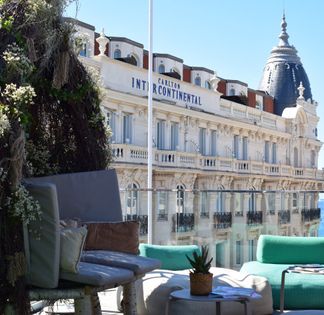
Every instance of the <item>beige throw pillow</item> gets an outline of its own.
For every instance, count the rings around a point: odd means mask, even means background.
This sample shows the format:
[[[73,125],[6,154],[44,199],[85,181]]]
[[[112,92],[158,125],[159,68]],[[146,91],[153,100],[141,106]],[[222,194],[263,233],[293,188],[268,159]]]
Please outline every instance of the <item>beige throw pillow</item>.
[[[78,265],[83,248],[84,243],[87,233],[87,228],[83,226],[79,228],[65,228],[61,229],[60,234],[60,269],[65,272],[78,273]]]

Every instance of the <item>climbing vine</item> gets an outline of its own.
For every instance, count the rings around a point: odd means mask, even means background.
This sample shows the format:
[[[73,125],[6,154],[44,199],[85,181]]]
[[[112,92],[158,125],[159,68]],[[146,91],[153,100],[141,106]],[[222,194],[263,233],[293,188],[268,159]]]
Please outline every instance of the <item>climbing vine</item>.
[[[60,173],[89,171],[107,168],[111,160],[110,148],[107,139],[107,132],[100,109],[100,95],[98,87],[78,58],[75,50],[79,50],[83,40],[79,41],[73,36],[75,26],[66,22],[62,16],[65,7],[70,4],[71,0],[0,0],[0,315],[10,305],[17,313],[23,315],[29,313],[28,299],[25,282],[26,264],[24,253],[22,226],[41,216],[38,203],[33,200],[22,184],[23,177],[50,175]]]

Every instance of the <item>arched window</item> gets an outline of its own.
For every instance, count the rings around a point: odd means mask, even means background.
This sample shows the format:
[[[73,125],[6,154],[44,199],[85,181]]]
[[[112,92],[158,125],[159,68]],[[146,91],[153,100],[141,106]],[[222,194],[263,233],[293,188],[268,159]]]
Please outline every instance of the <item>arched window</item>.
[[[211,89],[211,85],[209,81],[207,79],[205,82],[205,88],[210,90]]]
[[[164,64],[160,64],[158,70],[159,73],[165,73],[165,68]]]
[[[235,94],[235,89],[233,88],[231,88],[229,92],[229,96],[234,96]]]
[[[177,207],[176,212],[179,213],[185,213],[185,187],[182,185],[177,185]]]
[[[195,85],[200,86],[201,86],[201,78],[198,76],[196,76],[194,81]]]
[[[79,55],[85,57],[87,56],[87,45],[84,41],[82,44],[82,47],[80,51]]]
[[[126,211],[127,219],[133,219],[132,216],[134,216],[138,214],[139,204],[139,190],[138,192],[139,187],[136,183],[132,183],[127,186],[127,200]]]
[[[115,49],[114,54],[114,59],[121,58],[121,53],[120,49]]]

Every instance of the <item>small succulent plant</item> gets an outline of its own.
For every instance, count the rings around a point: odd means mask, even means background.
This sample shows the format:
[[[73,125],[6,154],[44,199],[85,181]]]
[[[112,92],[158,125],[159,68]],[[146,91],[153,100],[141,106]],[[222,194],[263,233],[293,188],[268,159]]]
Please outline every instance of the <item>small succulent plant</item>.
[[[202,246],[201,249],[201,254],[196,253],[198,252],[193,252],[193,258],[190,258],[187,254],[186,256],[192,267],[192,272],[195,273],[209,274],[209,270],[211,266],[211,263],[213,259],[212,257],[209,261],[208,258],[208,247],[206,246]]]

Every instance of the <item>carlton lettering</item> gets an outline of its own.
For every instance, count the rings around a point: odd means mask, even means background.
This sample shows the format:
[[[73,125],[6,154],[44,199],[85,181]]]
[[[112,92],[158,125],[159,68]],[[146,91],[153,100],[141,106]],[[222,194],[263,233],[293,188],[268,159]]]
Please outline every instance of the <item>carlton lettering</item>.
[[[192,104],[201,106],[201,100],[200,96],[181,91],[181,87],[180,84],[174,82],[166,79],[158,78],[158,83],[153,83],[153,94],[173,99],[173,100],[177,100]],[[132,88],[140,90],[147,91],[149,86],[148,81],[144,80],[138,78],[132,77]]]

